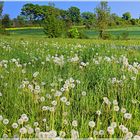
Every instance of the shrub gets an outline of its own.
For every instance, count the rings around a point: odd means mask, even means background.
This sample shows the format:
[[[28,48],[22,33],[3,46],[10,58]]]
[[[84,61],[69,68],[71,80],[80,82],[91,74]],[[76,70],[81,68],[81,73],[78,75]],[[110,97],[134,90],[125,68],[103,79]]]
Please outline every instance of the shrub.
[[[77,28],[75,27],[74,27],[68,30],[68,37],[73,38],[79,38],[80,36],[80,34]]]
[[[44,22],[44,27],[43,25],[44,31],[44,32],[48,38],[56,38],[61,36],[63,32],[64,26],[63,22],[59,19],[56,17],[52,15],[50,15]]]

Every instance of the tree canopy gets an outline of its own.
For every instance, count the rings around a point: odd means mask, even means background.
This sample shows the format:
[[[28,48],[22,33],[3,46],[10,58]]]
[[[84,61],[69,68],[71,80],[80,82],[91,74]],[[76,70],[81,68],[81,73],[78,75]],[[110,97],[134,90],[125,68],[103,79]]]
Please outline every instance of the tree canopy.
[[[95,9],[96,19],[96,27],[100,33],[100,37],[103,38],[103,35],[108,26],[109,22],[110,14],[110,7],[108,7],[108,3],[106,2],[101,2],[97,8]]]
[[[0,17],[1,17],[3,10],[3,6],[4,2],[0,2]]]
[[[122,17],[124,20],[130,20],[131,19],[131,15],[130,12],[127,12],[123,14]]]

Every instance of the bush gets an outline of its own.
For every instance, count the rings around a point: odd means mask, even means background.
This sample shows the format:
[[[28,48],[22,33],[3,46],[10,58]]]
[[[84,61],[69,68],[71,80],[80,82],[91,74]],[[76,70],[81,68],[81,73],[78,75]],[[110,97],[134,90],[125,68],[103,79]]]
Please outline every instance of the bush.
[[[79,38],[80,36],[80,34],[77,28],[75,27],[74,27],[68,30],[68,37],[73,38]]]
[[[63,22],[59,19],[56,17],[52,15],[50,15],[44,22],[44,27],[43,25],[44,31],[44,32],[48,38],[56,38],[61,36],[63,32],[64,26]]]

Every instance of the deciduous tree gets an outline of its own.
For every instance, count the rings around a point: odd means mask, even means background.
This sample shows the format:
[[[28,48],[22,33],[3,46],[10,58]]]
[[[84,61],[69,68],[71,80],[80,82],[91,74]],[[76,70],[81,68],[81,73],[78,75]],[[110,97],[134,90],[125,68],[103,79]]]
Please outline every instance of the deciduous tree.
[[[100,5],[95,8],[96,20],[96,27],[99,32],[100,37],[103,38],[104,33],[105,31],[108,27],[110,16],[110,8],[108,6],[108,2],[100,2]]]

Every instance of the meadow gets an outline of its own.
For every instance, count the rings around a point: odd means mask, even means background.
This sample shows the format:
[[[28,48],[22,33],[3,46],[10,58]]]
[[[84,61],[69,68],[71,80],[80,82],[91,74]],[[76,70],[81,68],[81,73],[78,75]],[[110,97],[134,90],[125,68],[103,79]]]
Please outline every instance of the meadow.
[[[69,39],[51,39],[27,37],[1,37],[0,40],[0,137],[7,138],[59,138],[71,138],[75,139],[80,138],[122,138],[129,139],[133,138],[136,140],[140,139],[140,40],[114,41]]]
[[[131,27],[127,26],[129,27],[123,27],[111,28],[107,30],[108,33],[112,35],[113,38],[118,39],[118,37],[120,37],[123,33],[127,33],[128,35],[128,39],[136,39],[134,40],[140,39],[140,27],[138,26],[129,26]],[[25,35],[32,36],[45,36],[42,28],[40,27],[25,27],[21,28],[7,28],[7,30],[10,34],[16,36],[23,35],[27,36]],[[98,39],[98,32],[94,29],[85,29],[84,26],[77,26],[77,28],[81,31],[89,38],[94,39]]]

